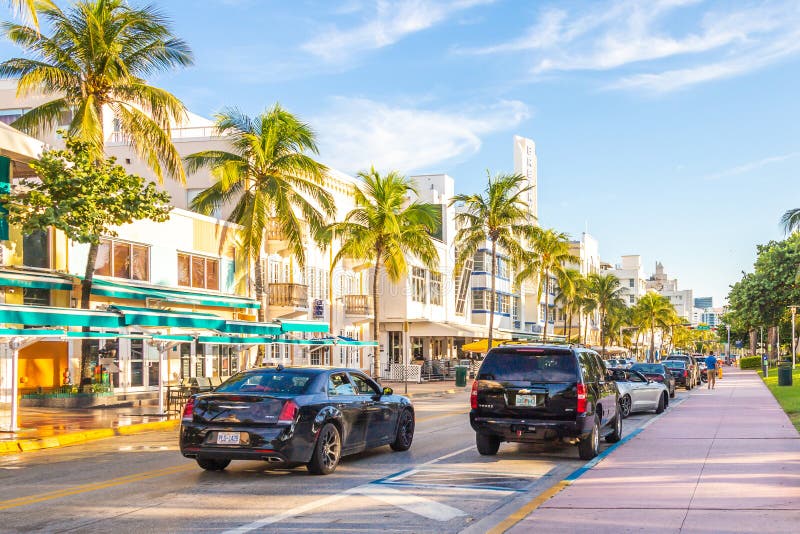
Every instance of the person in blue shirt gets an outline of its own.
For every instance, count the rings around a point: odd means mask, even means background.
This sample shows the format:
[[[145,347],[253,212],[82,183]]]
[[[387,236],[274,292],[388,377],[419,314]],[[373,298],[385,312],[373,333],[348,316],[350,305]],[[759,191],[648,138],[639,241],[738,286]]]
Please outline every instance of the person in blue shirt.
[[[705,361],[707,368],[707,389],[714,389],[717,372],[718,361],[713,352],[708,355]]]

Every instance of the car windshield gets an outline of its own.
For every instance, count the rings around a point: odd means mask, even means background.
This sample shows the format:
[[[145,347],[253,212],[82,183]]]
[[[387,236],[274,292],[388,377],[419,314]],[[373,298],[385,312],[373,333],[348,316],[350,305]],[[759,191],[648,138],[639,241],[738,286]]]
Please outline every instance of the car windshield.
[[[229,393],[260,393],[303,394],[306,390],[312,375],[308,373],[293,371],[281,371],[266,369],[262,371],[241,373],[232,377],[217,388],[214,392]]]
[[[636,371],[643,373],[656,373],[658,374],[663,373],[663,369],[662,365],[656,364],[636,364],[630,369]]]
[[[569,351],[554,351],[543,349],[514,349],[512,350],[495,350],[489,353],[481,366],[478,379],[487,380],[539,382],[552,382],[573,381],[577,380],[577,364],[575,356]]]
[[[686,363],[682,361],[671,360],[663,362],[666,367],[672,368],[681,369],[686,367]]]

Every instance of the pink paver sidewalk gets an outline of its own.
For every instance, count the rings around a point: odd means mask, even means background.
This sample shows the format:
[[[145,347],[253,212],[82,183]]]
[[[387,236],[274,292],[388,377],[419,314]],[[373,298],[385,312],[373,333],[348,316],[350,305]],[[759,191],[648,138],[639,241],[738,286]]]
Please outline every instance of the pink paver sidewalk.
[[[800,532],[800,435],[755,372],[726,368],[714,391],[699,388],[691,392],[691,396],[616,450],[554,497],[543,504],[509,531],[518,534],[533,532],[736,532],[759,533]]]

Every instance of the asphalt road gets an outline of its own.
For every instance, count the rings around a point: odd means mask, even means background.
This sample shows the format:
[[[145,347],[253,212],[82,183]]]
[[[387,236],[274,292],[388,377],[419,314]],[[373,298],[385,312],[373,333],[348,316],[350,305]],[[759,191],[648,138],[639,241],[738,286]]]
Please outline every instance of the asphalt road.
[[[65,448],[0,457],[0,531],[87,532],[319,532],[458,532],[466,529],[483,531],[584,464],[573,447],[536,448],[528,445],[503,444],[497,457],[481,457],[474,448],[474,434],[468,423],[468,394],[461,393],[416,401],[417,425],[413,447],[408,452],[393,452],[387,447],[344,458],[333,476],[310,476],[305,469],[269,470],[262,462],[233,462],[225,472],[204,472],[192,461],[179,456],[176,431],[123,436]],[[625,434],[642,425],[653,415],[641,414],[625,419]],[[686,395],[681,390],[674,402]]]

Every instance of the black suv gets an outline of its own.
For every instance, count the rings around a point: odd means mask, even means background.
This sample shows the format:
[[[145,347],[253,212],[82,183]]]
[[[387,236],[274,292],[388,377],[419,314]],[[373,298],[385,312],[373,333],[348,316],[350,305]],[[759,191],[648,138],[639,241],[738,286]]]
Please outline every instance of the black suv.
[[[561,440],[578,446],[580,457],[585,460],[593,459],[599,452],[599,439],[602,432],[608,430],[606,441],[617,442],[622,438],[622,419],[619,414],[618,393],[613,381],[606,380],[606,367],[596,352],[583,348],[564,345],[546,345],[542,344],[516,345],[508,344],[492,349],[484,359],[472,388],[470,422],[475,431],[478,452],[483,455],[496,455],[501,442],[541,442]]]

